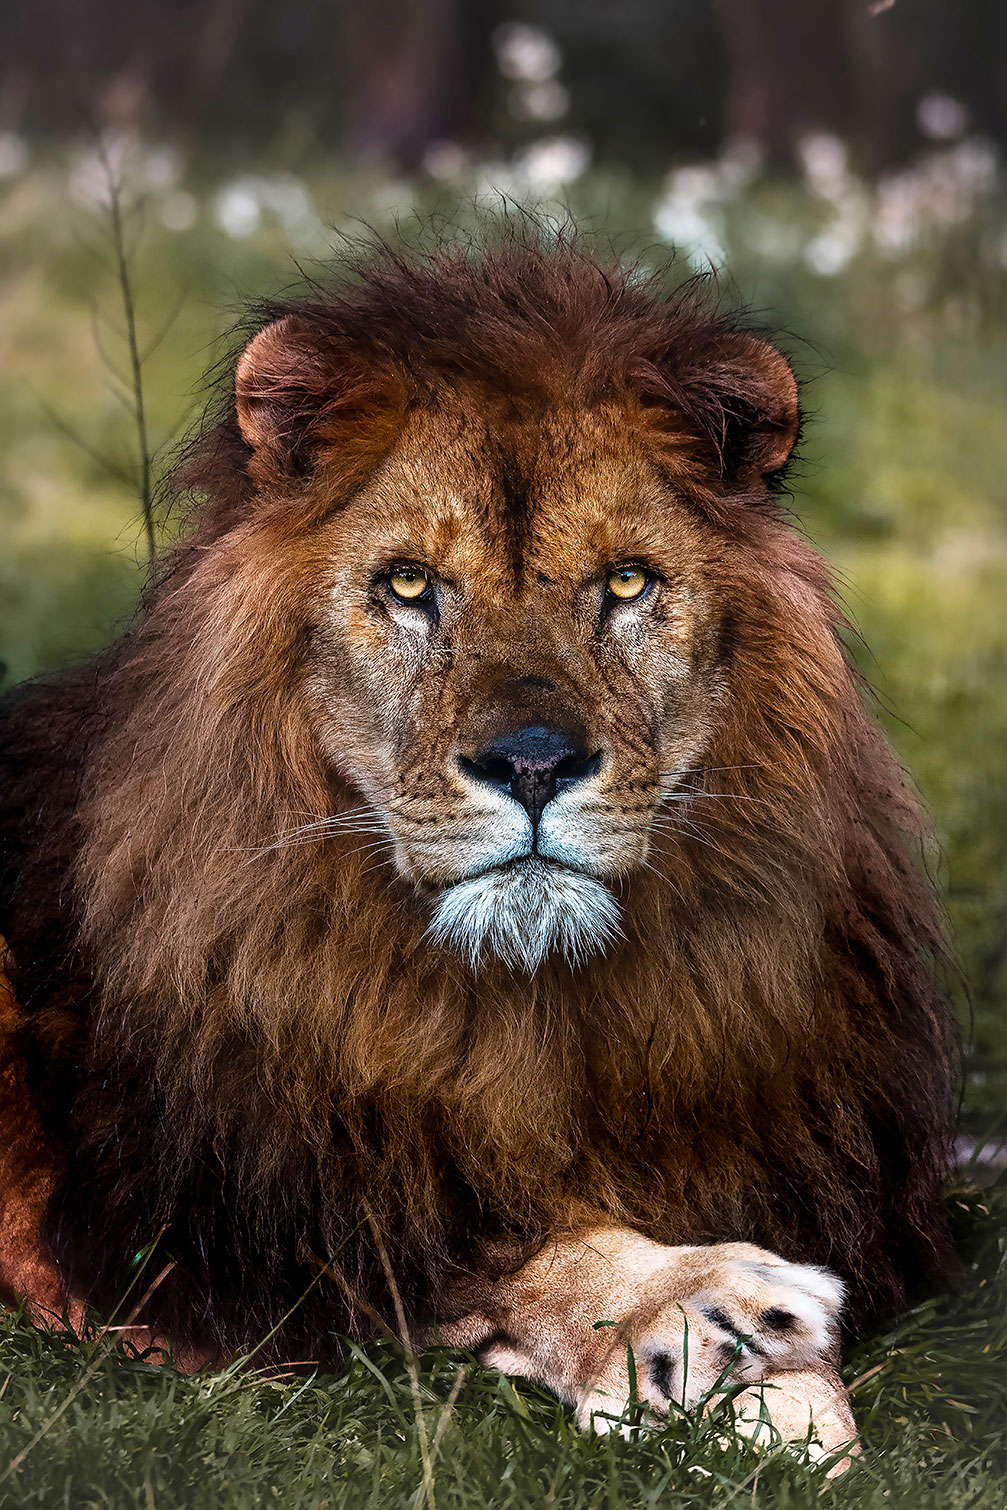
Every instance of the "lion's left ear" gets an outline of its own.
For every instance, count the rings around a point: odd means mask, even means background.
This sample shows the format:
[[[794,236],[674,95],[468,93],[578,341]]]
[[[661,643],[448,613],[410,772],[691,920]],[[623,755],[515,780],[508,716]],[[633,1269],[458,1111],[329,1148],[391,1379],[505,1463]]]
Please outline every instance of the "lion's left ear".
[[[750,484],[779,471],[788,461],[798,436],[800,425],[798,384],[787,360],[774,346],[756,336],[740,333],[723,340],[709,373],[723,417],[720,423],[722,466],[726,477],[737,483]]]
[[[646,403],[663,410],[676,427],[684,420],[712,449],[723,480],[733,486],[754,487],[781,469],[791,455],[800,427],[798,384],[786,358],[774,347],[754,334],[724,333],[681,350],[676,346],[650,362],[642,374],[641,395]]]

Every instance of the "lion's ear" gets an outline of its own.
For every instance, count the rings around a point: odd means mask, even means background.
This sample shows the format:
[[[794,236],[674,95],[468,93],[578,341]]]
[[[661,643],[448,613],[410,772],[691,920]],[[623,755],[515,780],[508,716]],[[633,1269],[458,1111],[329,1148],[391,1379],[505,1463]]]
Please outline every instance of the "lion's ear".
[[[798,386],[788,361],[776,348],[755,335],[743,332],[718,334],[713,340],[685,344],[684,351],[677,344],[652,358],[639,375],[641,398],[656,411],[658,426],[678,430],[682,420],[710,445],[723,480],[731,485],[753,488],[785,465],[797,439],[800,423]]]
[[[351,470],[377,459],[393,439],[406,400],[401,376],[367,361],[333,330],[305,315],[292,313],[273,322],[252,338],[239,357],[235,373],[235,400],[237,420],[242,436],[266,472],[306,471],[322,449],[337,452]]]
[[[714,379],[723,411],[721,456],[725,475],[732,481],[748,485],[779,471],[787,463],[799,434],[800,421],[798,384],[787,360],[774,346],[756,336],[741,333],[723,341],[714,368]]]
[[[336,381],[310,331],[291,315],[273,322],[251,339],[240,355],[235,372],[235,399],[238,424],[243,438],[254,451],[267,451],[277,458],[292,452],[303,442],[325,405],[328,388],[334,387]]]

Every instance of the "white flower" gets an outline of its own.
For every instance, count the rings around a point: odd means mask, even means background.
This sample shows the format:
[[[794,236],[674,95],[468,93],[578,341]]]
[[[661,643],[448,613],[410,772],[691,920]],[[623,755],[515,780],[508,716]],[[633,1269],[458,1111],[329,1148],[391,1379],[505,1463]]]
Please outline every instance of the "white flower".
[[[245,175],[234,180],[219,192],[215,201],[215,215],[218,223],[227,234],[237,238],[244,238],[254,233],[262,223],[267,213],[281,224],[286,235],[300,246],[313,247],[323,239],[323,230],[309,193],[302,181],[288,171],[269,176]]]
[[[846,146],[838,137],[822,132],[806,136],[798,143],[798,152],[809,187],[818,197],[833,200],[846,188],[848,177],[847,167],[848,155]]]
[[[128,169],[135,168],[140,160],[139,143],[135,133],[123,131],[103,133],[99,148],[76,149],[71,158],[68,186],[71,199],[80,206],[90,209],[100,209],[109,207],[113,186],[122,184],[128,187],[135,181]]]
[[[246,238],[259,228],[262,220],[262,209],[258,193],[258,181],[252,178],[242,178],[235,181],[218,193],[215,203],[215,216],[220,227],[229,235],[236,238]]]
[[[760,172],[764,159],[764,150],[755,138],[739,135],[731,138],[725,145],[720,154],[717,165],[718,177],[727,189],[740,189],[752,181]]]
[[[961,136],[968,125],[968,110],[964,104],[951,96],[940,92],[930,92],[919,101],[916,112],[917,121],[922,132],[933,140],[948,140]]]
[[[527,187],[536,191],[551,192],[580,177],[590,165],[591,152],[588,144],[581,139],[565,136],[542,138],[534,142],[516,156],[514,166],[517,174]]]
[[[516,196],[520,194],[523,186],[514,170],[506,163],[495,159],[491,159],[480,165],[476,185],[476,199],[478,207],[492,210],[499,209],[501,197]]]
[[[0,179],[16,176],[25,166],[28,156],[27,145],[21,137],[12,132],[0,132]]]
[[[422,164],[424,171],[432,177],[444,181],[456,180],[462,175],[467,164],[467,155],[459,143],[449,140],[439,140],[430,143],[425,151]]]
[[[983,137],[973,136],[963,140],[949,153],[949,160],[952,170],[965,186],[976,195],[988,193],[995,185],[998,163],[998,153],[994,144]]]
[[[654,211],[655,228],[662,239],[683,250],[695,266],[713,265],[720,266],[726,261],[720,207],[721,184],[715,169],[691,165],[675,170],[669,175],[665,191]]]
[[[506,23],[494,31],[493,42],[499,69],[504,76],[512,80],[530,83],[541,83],[553,77],[559,70],[562,60],[561,52],[554,40],[540,27],[523,23]]]
[[[413,209],[415,202],[415,192],[411,184],[403,180],[392,180],[376,190],[371,197],[371,202],[377,213],[390,219],[407,214]]]
[[[854,239],[846,228],[837,222],[811,239],[805,249],[805,259],[811,269],[823,276],[833,276],[845,267],[856,250],[858,238]]]

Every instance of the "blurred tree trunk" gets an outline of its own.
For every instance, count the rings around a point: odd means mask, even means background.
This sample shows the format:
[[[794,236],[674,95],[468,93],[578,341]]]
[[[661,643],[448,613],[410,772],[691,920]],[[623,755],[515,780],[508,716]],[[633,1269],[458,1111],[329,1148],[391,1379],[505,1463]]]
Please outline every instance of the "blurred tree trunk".
[[[339,62],[343,95],[344,142],[351,156],[392,161],[408,171],[417,167],[432,140],[465,138],[473,125],[474,103],[483,79],[495,9],[492,0],[344,0],[339,38]]]
[[[813,131],[829,131],[858,146],[865,166],[876,167],[888,160],[896,148],[895,102],[898,98],[903,51],[885,13],[871,14],[867,0],[720,0],[715,0],[728,66],[725,133],[757,141],[770,161],[789,163],[801,137]]]

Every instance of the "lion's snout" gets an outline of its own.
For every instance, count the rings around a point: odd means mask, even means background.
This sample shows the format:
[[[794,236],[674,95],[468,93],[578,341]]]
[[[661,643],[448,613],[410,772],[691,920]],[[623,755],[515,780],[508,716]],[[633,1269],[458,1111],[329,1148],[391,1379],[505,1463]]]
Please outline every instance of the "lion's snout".
[[[458,765],[465,776],[485,784],[511,797],[526,810],[534,833],[538,828],[545,808],[561,792],[566,792],[599,772],[603,760],[600,749],[590,754],[584,739],[577,734],[540,724],[531,724],[500,735],[471,757],[460,753],[457,757]]]
[[[614,750],[599,746],[568,725],[527,723],[493,734],[486,743],[456,749],[448,756],[448,769],[462,800],[442,824],[426,826],[407,841],[410,872],[439,888],[430,935],[464,954],[476,965],[491,955],[533,972],[550,952],[577,962],[608,948],[621,933],[620,908],[610,888],[611,881],[641,863],[647,847],[647,822],[635,814],[629,822],[618,798],[619,776]]]

